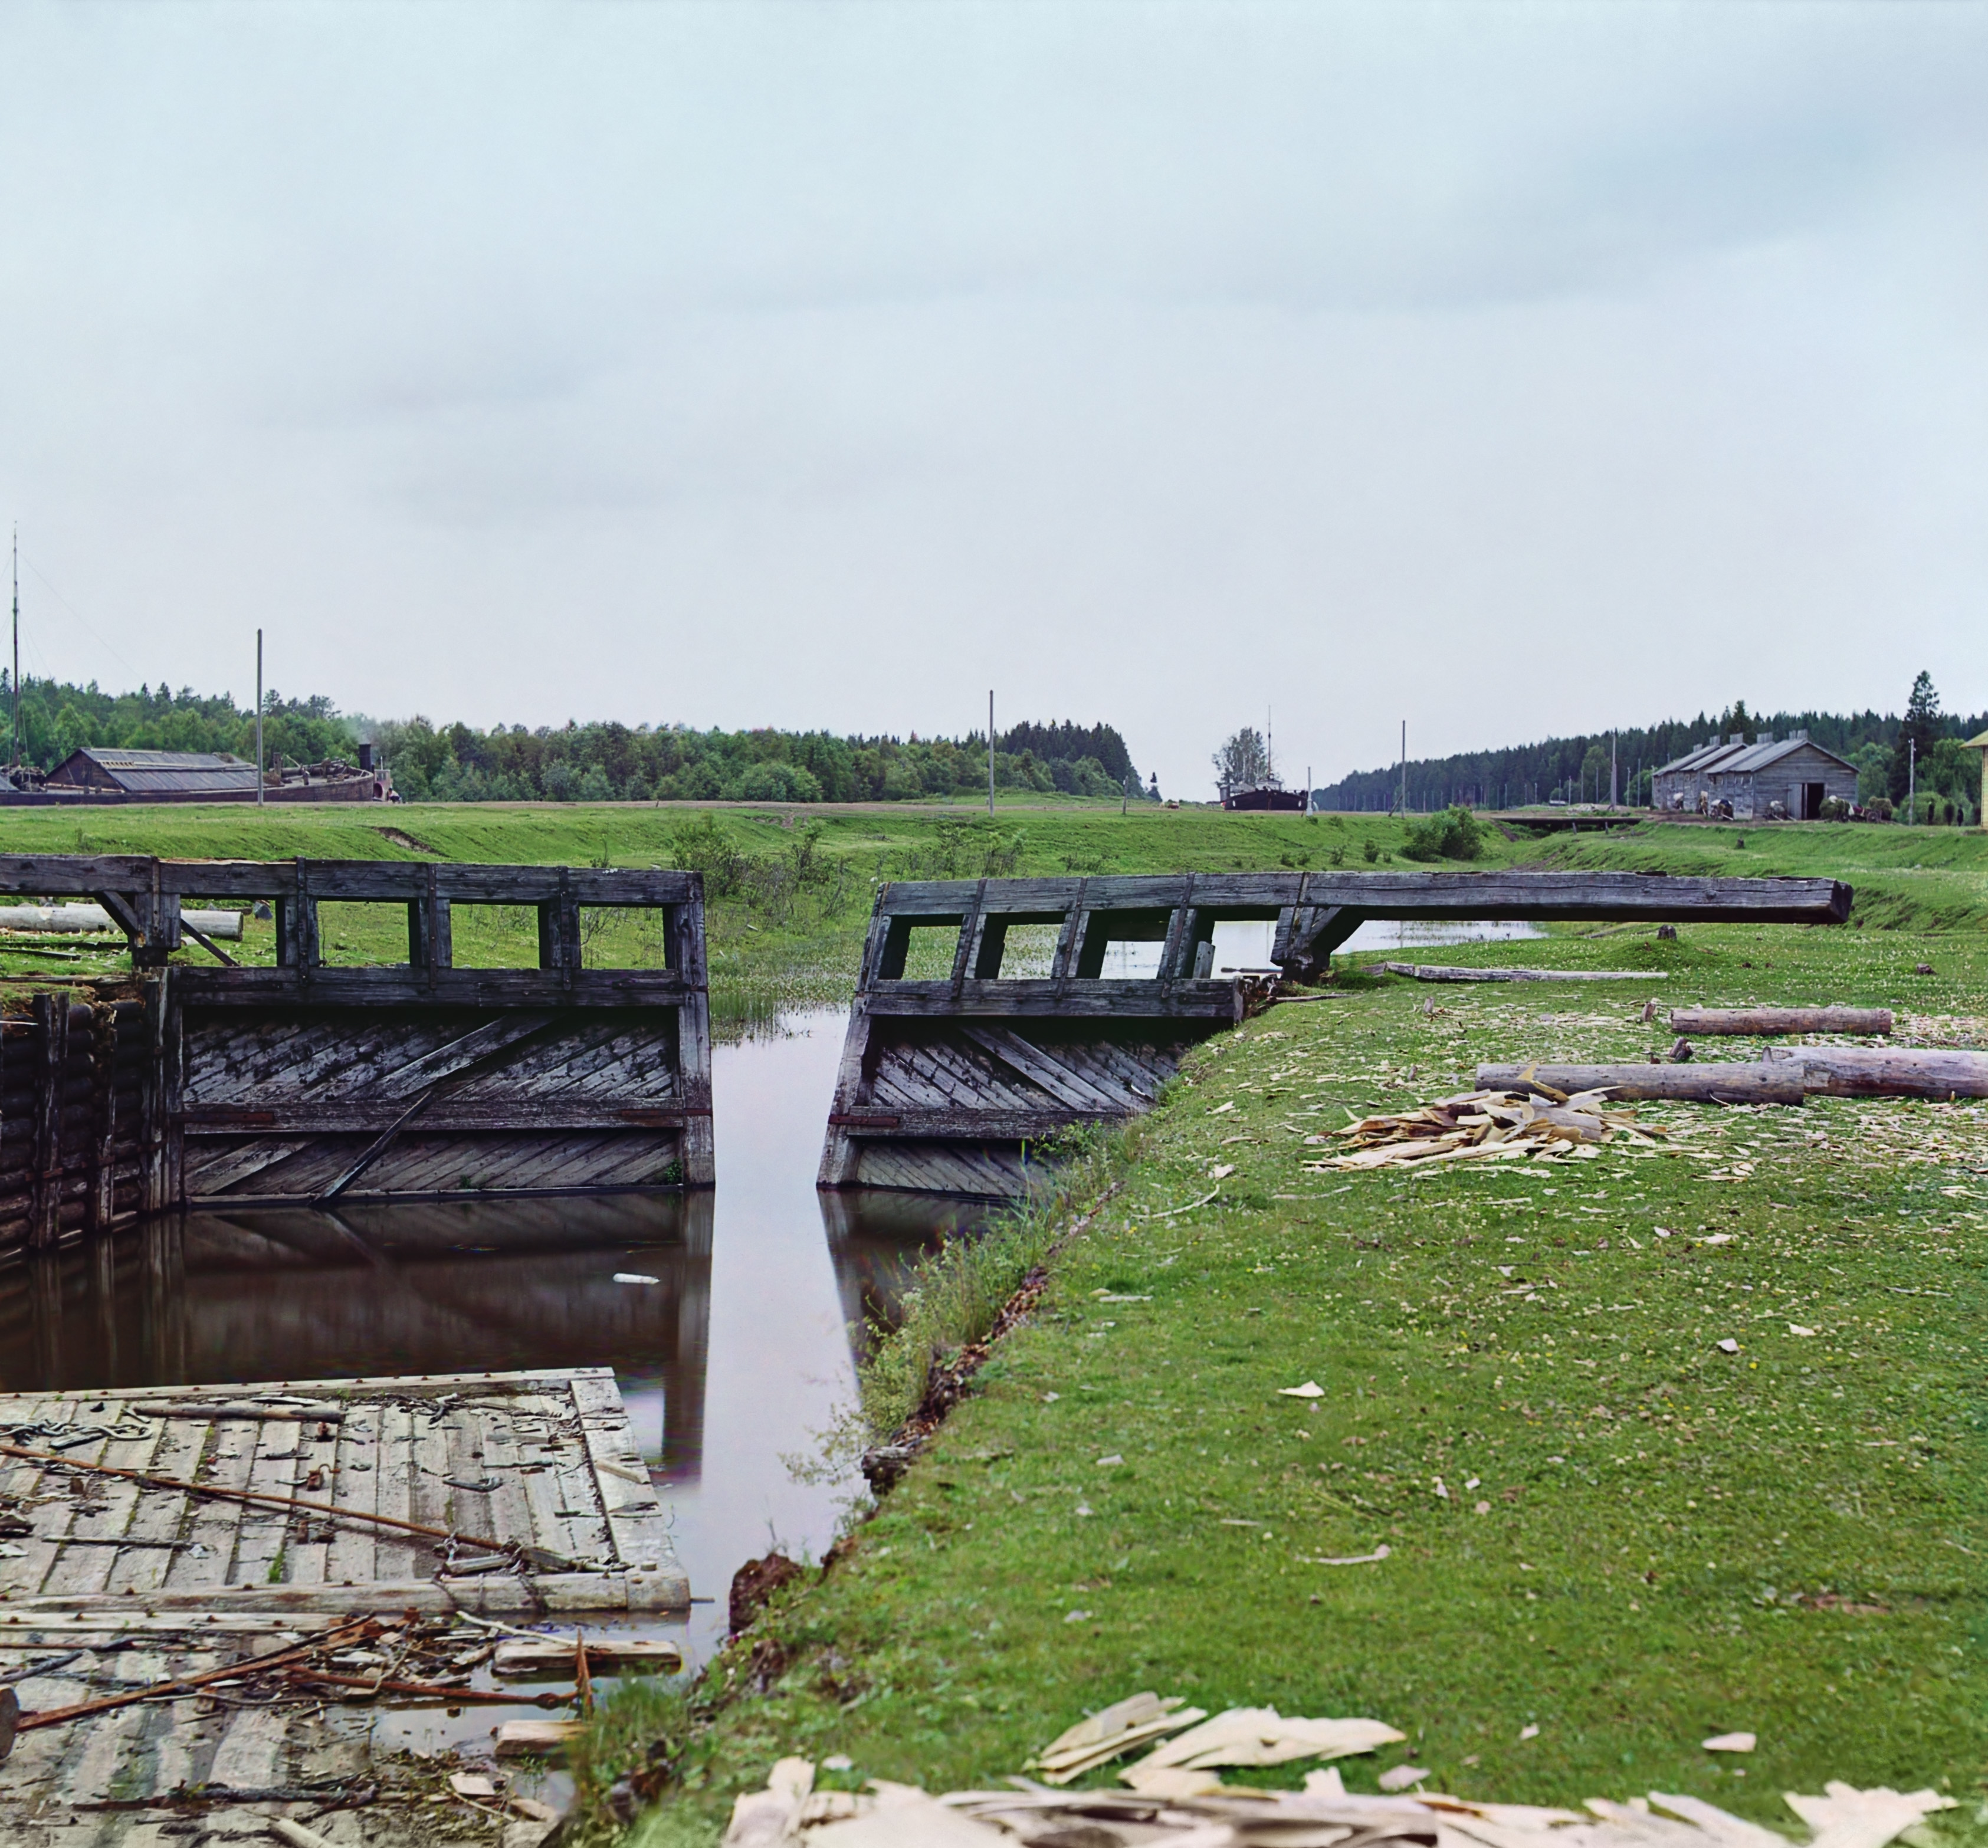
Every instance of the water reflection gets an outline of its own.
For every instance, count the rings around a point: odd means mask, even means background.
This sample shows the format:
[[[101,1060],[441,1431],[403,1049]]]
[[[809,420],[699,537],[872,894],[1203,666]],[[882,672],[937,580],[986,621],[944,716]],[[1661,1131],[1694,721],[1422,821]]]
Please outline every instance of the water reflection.
[[[673,1515],[675,1541],[698,1596],[688,1639],[699,1656],[717,1639],[732,1572],[771,1543],[818,1557],[831,1540],[855,1478],[793,1471],[853,1399],[855,1332],[891,1317],[917,1255],[984,1222],[986,1204],[896,1192],[817,1194],[813,1178],[846,1022],[839,1012],[792,1022],[787,1030],[715,1050],[720,1184],[715,1193],[634,1194],[590,1198],[195,1212],[0,1269],[0,1390],[11,1391],[608,1366],[616,1370],[637,1441]]]

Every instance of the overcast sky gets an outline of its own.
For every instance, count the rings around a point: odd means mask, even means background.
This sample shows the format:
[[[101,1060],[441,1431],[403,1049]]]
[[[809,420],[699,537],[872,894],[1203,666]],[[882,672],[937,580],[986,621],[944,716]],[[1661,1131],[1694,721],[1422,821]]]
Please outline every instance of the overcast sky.
[[[0,17],[0,518],[19,521],[29,671],[252,693],[254,628],[267,629],[272,683],[373,714],[534,725],[581,719],[960,733],[998,716],[1112,720],[1168,793],[1205,796],[1215,742],[1273,704],[1281,766],[1320,779],[1391,759],[1401,718],[1418,756],[1718,708],[1898,707],[1924,665],[1952,709],[1987,706],[1988,9],[1979,5],[1027,4],[46,5],[15,0]]]

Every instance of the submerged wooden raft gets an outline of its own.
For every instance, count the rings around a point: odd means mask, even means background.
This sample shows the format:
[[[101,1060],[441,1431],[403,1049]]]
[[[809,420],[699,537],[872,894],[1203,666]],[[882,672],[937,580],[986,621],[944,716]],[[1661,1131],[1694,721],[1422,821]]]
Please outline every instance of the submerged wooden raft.
[[[0,1397],[0,1444],[49,1461],[0,1454],[0,1525],[15,1531],[0,1546],[0,1633],[211,1613],[290,1623],[309,1614],[363,1612],[641,1612],[685,1608],[690,1593],[610,1369],[68,1392]],[[163,1485],[195,1484],[258,1498],[249,1505]],[[414,1533],[370,1516],[495,1543],[495,1548]],[[142,1482],[76,1465],[137,1473]]]
[[[1234,919],[1274,922],[1271,961],[1285,978],[1307,980],[1324,972],[1331,954],[1367,919],[1834,923],[1848,917],[1851,889],[1831,880],[1728,880],[1630,874],[1328,872],[903,883],[883,888],[873,914],[818,1176],[820,1186],[913,1188],[999,1198],[1027,1191],[1034,1147],[1078,1124],[1119,1120],[1148,1109],[1192,1046],[1242,1018],[1243,985],[1212,977],[1215,925]],[[1055,933],[1046,974],[1016,975],[1013,939],[1030,926]]]
[[[693,873],[383,862],[178,862],[123,857],[0,856],[0,894],[87,896],[99,901],[128,937],[134,976],[40,997],[6,1019],[0,1048],[0,1242],[41,1248],[151,1211],[194,1203],[462,1198],[713,1182],[708,1020],[701,876]],[[276,929],[276,967],[165,965],[188,938],[183,900],[271,906]],[[537,968],[462,968],[454,961],[454,915],[465,907],[501,907],[536,916]],[[407,961],[370,966],[328,965],[319,907],[383,907],[406,931]],[[587,947],[617,914],[653,917],[658,968],[590,968]]]

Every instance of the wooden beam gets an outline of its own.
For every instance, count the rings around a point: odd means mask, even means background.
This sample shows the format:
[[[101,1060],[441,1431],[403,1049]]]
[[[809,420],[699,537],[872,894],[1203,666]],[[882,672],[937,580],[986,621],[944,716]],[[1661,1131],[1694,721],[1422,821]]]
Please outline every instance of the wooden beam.
[[[1763,1050],[1763,1069],[1774,1073],[1799,1073],[1805,1090],[1812,1094],[1861,1097],[1898,1096],[1938,1100],[1988,1096],[1988,1053],[1961,1050],[1902,1049],[1889,1047],[1817,1047],[1770,1046]]]
[[[1570,1096],[1584,1091],[1606,1089],[1611,1099],[1626,1100],[1665,1099],[1729,1103],[1800,1104],[1805,1092],[1800,1077],[1757,1063],[1689,1063],[1679,1064],[1540,1065],[1481,1064],[1476,1069],[1478,1088]]]
[[[1070,979],[967,981],[956,994],[950,983],[898,982],[879,985],[862,998],[866,1012],[874,1018],[982,1019],[1057,1018],[1126,1022],[1179,1020],[1235,1024],[1243,1017],[1239,984],[1226,980],[1178,982]]]
[[[1804,1008],[1752,1007],[1740,1008],[1681,1008],[1672,1009],[1668,1022],[1673,1032],[1687,1035],[1727,1035],[1776,1036],[1790,1034],[1818,1032],[1884,1035],[1894,1032],[1894,1015],[1889,1008],[1820,1006]]]
[[[1167,908],[1188,904],[1216,916],[1274,918],[1288,907],[1344,907],[1373,918],[1683,922],[1840,923],[1847,921],[1853,895],[1849,886],[1827,879],[1745,879],[1616,873],[1422,872],[1334,872],[1267,873],[988,880],[982,901],[987,911],[1066,914],[1080,900],[1094,910]],[[898,882],[884,889],[878,902],[884,915],[938,919],[964,912],[975,882]]]

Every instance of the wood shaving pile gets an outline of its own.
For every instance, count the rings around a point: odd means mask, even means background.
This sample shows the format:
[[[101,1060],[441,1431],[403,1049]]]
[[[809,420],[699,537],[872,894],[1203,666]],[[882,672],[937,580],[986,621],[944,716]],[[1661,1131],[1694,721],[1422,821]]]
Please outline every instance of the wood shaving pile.
[[[1790,1848],[1786,1837],[1692,1796],[1654,1792],[1622,1802],[1591,1799],[1582,1812],[1436,1796],[1351,1796],[1334,1768],[1308,1774],[1301,1792],[1217,1788],[1195,1796],[1107,1789],[1067,1792],[1017,1777],[1007,1789],[931,1795],[915,1787],[873,1780],[862,1792],[813,1789],[814,1765],[793,1758],[775,1765],[766,1790],[739,1798],[724,1848],[1014,1848],[1083,1844],[1084,1848],[1329,1848],[1357,1842],[1364,1848]],[[1821,1797],[1791,1793],[1784,1799],[1813,1832],[1806,1848],[1883,1848],[1931,1813],[1954,1804],[1934,1791],[1863,1790],[1832,1780]]]
[[[1557,1103],[1516,1091],[1480,1090],[1445,1098],[1407,1113],[1369,1115],[1330,1137],[1307,1137],[1311,1144],[1349,1140],[1352,1150],[1305,1164],[1306,1172],[1357,1171],[1429,1162],[1480,1159],[1567,1159],[1594,1156],[1601,1145],[1619,1140],[1634,1148],[1654,1152],[1680,1152],[1664,1140],[1668,1132],[1656,1126],[1638,1127],[1633,1108],[1604,1109],[1605,1090],[1577,1093]]]

